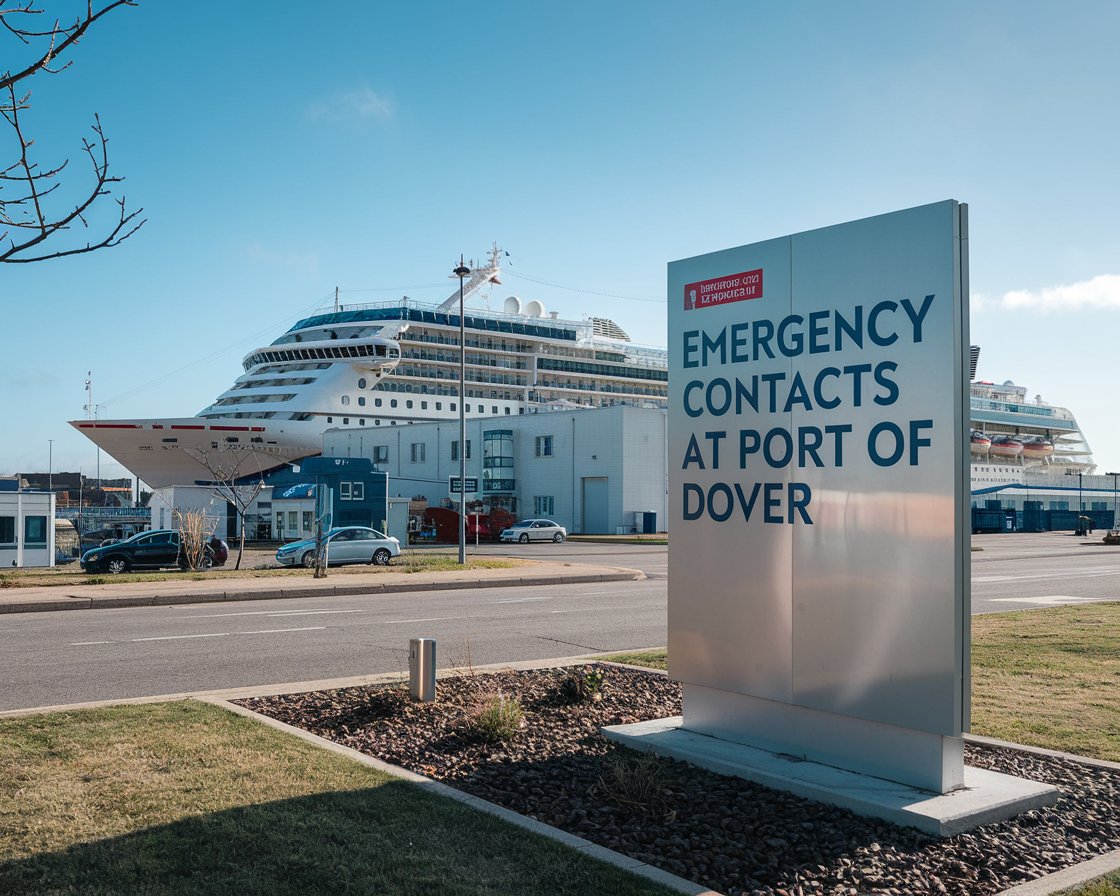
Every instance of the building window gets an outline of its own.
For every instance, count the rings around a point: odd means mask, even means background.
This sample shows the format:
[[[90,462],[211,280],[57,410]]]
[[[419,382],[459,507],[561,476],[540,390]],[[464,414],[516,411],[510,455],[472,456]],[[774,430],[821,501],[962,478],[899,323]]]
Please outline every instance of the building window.
[[[428,405],[428,401],[422,400],[421,403],[421,409],[427,409]]]
[[[549,457],[553,456],[553,436],[550,435],[546,436],[537,436],[535,440],[535,453],[537,457]]]
[[[302,530],[309,533],[312,529],[313,515],[312,511],[303,511],[302,514],[303,521]]]
[[[375,407],[382,407],[382,403],[383,403],[382,399],[379,397],[374,399],[374,403]]]
[[[364,482],[359,481],[352,483],[352,500],[357,501],[364,501]]]
[[[341,395],[341,405],[346,406],[350,404],[350,399],[349,395]]]
[[[398,404],[397,399],[391,399],[390,402],[390,407],[395,408],[399,405]]]
[[[387,463],[389,458],[389,451],[388,446],[384,445],[373,446],[373,461],[378,464]]]
[[[459,441],[454,439],[451,443],[451,460],[454,461],[459,460]],[[471,459],[471,440],[467,439],[465,443],[466,448],[465,453],[465,459]]]
[[[281,539],[284,528],[283,524],[284,514],[281,510],[276,513],[276,537]]]
[[[534,516],[541,516],[550,517],[554,515],[554,496],[534,496]]]
[[[361,426],[365,426],[366,424],[366,419],[362,417],[359,421],[359,425]]]
[[[294,510],[290,510],[288,513],[288,528],[292,533],[296,533],[298,530],[298,512]]]
[[[45,546],[47,543],[47,528],[46,530],[47,516],[25,516],[25,547],[36,546]]]
[[[0,544],[6,545],[15,544],[16,540],[15,535],[15,516],[0,516]]]
[[[410,409],[413,408],[413,402],[411,399],[407,400],[406,401],[406,408]]]
[[[437,411],[442,410],[442,402],[438,401],[435,404],[435,408]]]
[[[366,400],[365,396],[359,396],[358,399],[358,405],[361,406],[365,406],[366,404]]]
[[[425,460],[425,443],[411,443],[411,463],[423,463]]]
[[[339,482],[339,496],[340,500],[351,500],[351,482]]]
[[[327,418],[327,422],[329,423],[333,423],[333,418],[332,416],[328,416]],[[213,447],[217,447],[216,445]]]

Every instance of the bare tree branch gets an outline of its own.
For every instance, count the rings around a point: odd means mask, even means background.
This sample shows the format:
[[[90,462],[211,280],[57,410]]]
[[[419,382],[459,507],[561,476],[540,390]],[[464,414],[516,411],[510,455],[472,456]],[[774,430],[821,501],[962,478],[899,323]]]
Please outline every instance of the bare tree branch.
[[[248,510],[265,487],[264,479],[259,460],[251,450],[231,448],[214,452],[184,448],[185,452],[206,468],[214,479],[210,489],[214,495],[233,505],[237,510],[239,526],[239,546],[235,569],[240,569],[246,538],[246,515]],[[252,470],[253,464],[247,463],[251,457],[256,460],[256,471]]]
[[[137,5],[138,0],[112,0],[95,11],[93,0],[87,0],[85,15],[66,27],[57,22],[47,31],[24,26],[24,18],[43,15],[32,0],[8,8],[6,0],[0,0],[0,28],[27,46],[45,42],[47,46],[19,71],[6,70],[0,76],[0,91],[7,96],[0,100],[0,114],[8,125],[15,142],[16,160],[0,168],[0,263],[32,263],[114,247],[137,232],[147,220],[138,218],[144,209],[129,211],[124,197],[113,198],[119,210],[103,235],[80,244],[56,249],[57,241],[44,245],[54,237],[64,237],[78,227],[90,228],[88,216],[98,199],[112,194],[112,188],[124,178],[110,174],[107,140],[99,116],[95,114],[92,128],[95,138],[83,138],[82,149],[91,163],[92,183],[66,211],[54,211],[44,201],[62,186],[61,176],[69,160],[44,170],[30,153],[35,141],[26,137],[21,115],[29,108],[30,92],[17,93],[15,85],[39,72],[56,73],[71,65],[72,59],[57,67],[51,65],[75,46],[93,24],[116,7]]]

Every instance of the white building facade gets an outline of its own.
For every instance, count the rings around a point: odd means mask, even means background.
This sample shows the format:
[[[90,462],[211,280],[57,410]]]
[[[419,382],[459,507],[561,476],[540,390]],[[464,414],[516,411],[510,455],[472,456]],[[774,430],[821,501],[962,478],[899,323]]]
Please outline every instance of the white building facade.
[[[26,490],[18,488],[18,480],[5,479],[0,482],[0,568],[49,567],[55,565],[55,530],[54,523],[55,497],[52,492]]]
[[[466,499],[510,511],[519,518],[546,517],[554,520],[576,534],[614,534],[667,529],[667,461],[666,412],[660,409],[620,406],[467,420],[466,427],[466,478],[477,481],[477,490],[467,492]],[[449,479],[460,474],[458,421],[411,424],[373,430],[327,430],[322,453],[329,457],[367,457],[389,475],[389,495],[426,499],[430,505],[444,505],[452,498],[457,504],[458,492],[450,493]]]

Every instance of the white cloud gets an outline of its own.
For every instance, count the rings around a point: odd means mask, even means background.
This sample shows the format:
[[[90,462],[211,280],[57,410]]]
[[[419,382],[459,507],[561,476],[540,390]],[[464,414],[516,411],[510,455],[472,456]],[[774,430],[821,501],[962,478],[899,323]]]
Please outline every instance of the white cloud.
[[[1120,275],[1106,274],[1072,284],[1049,287],[1037,291],[1017,290],[1006,292],[997,302],[999,308],[1011,310],[1032,310],[1042,312],[1092,310],[1120,310]]]
[[[314,121],[329,120],[369,120],[386,121],[393,117],[394,107],[392,100],[379,94],[369,87],[362,87],[351,90],[336,92],[309,104],[306,110],[307,117]]]

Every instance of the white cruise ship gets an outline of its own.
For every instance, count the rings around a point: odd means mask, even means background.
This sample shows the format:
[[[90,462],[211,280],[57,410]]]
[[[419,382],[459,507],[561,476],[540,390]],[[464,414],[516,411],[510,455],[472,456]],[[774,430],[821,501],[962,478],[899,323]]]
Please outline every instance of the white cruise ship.
[[[249,478],[322,451],[322,435],[327,429],[389,426],[459,418],[459,287],[440,305],[427,305],[405,298],[395,302],[339,306],[300,321],[270,345],[256,349],[243,358],[244,373],[216,401],[192,418],[70,421],[75,427],[152,488],[209,483],[218,478]],[[465,335],[465,413],[470,417],[514,415],[543,410],[623,404],[667,407],[667,349],[637,347],[616,323],[601,317],[576,322],[563,320],[534,300],[523,303],[511,295],[501,313],[467,308],[462,316]],[[500,250],[494,246],[487,265],[472,272],[463,289],[464,299],[500,280]]]

